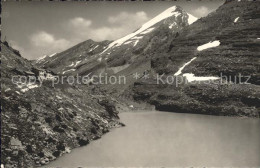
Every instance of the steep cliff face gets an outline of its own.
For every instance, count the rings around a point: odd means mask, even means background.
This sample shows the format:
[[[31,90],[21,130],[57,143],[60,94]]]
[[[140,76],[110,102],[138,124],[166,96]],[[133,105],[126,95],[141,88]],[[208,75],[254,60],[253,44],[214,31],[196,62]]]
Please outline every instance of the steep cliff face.
[[[147,81],[137,82],[133,88],[134,93],[133,96],[136,101],[145,101],[155,105],[158,110],[195,113],[236,116],[248,116],[259,117],[259,106],[260,102],[259,97],[259,76],[260,72],[259,51],[260,42],[259,38],[260,10],[260,2],[238,1],[232,1],[222,5],[219,9],[180,31],[178,36],[167,41],[149,53],[151,57],[151,69],[160,74],[164,74],[172,76],[176,78],[181,77],[189,82],[178,86],[179,87],[165,84],[154,85]],[[206,82],[210,84],[199,83],[199,81],[209,79],[218,79],[213,82]],[[156,81],[151,82],[156,84]]]
[[[64,153],[70,152],[70,149],[88,144],[92,140],[99,138],[103,134],[109,131],[109,129],[116,126],[121,126],[117,119],[117,113],[114,107],[113,101],[107,96],[96,96],[92,94],[93,87],[70,85],[66,83],[62,84],[58,84],[53,87],[50,80],[47,79],[41,82],[37,73],[32,70],[38,69],[28,61],[17,54],[16,50],[12,49],[7,43],[1,43],[1,120],[1,163],[8,167],[31,167],[37,165],[44,165],[58,157]],[[38,79],[36,81],[32,80],[34,77]],[[27,81],[31,78],[31,82]]]

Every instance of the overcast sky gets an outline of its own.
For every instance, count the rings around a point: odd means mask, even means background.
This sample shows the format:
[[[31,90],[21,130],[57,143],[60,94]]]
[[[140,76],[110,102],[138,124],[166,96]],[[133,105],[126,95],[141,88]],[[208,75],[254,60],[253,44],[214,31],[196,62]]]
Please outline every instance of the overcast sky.
[[[2,38],[6,37],[7,40],[14,48],[19,49],[23,56],[29,59],[36,59],[44,55],[62,51],[80,42],[90,39],[97,41],[108,40],[114,40],[124,36],[132,32],[138,28],[144,23],[162,12],[168,8],[177,5],[181,6],[185,11],[199,18],[205,16],[209,13],[217,9],[225,1],[221,0],[193,0],[191,1],[183,0],[176,1],[158,2],[88,2],[3,2],[2,7]]]

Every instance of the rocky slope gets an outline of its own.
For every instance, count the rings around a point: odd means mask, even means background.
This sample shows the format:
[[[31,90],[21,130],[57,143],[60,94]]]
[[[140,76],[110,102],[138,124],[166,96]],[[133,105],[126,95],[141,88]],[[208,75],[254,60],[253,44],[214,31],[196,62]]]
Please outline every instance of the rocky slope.
[[[171,39],[163,45],[156,48],[156,51],[151,52],[153,61],[153,67],[157,72],[164,71],[162,72],[174,73],[186,62],[195,57],[198,58],[183,70],[183,73],[193,73],[199,76],[215,75],[219,76],[221,72],[223,75],[232,76],[238,76],[240,72],[243,76],[251,75],[251,79],[247,82],[255,84],[259,84],[259,68],[258,54],[260,50],[259,47],[259,26],[260,20],[259,5],[259,1],[254,2],[244,1],[233,1],[224,4],[215,11],[211,13],[206,17],[199,19],[198,21],[182,30],[179,36],[173,39]],[[200,51],[198,47],[202,45],[214,41],[219,41],[220,46]],[[165,55],[168,57],[158,64],[157,59],[161,59],[161,55],[156,54],[161,51]],[[166,64],[168,68],[164,68]]]
[[[158,110],[181,112],[210,114],[219,115],[259,117],[260,92],[259,81],[260,68],[259,56],[260,36],[259,32],[260,16],[260,1],[253,2],[249,1],[229,1],[210,14],[206,17],[200,19],[191,25],[180,31],[178,36],[167,41],[153,50],[150,50],[149,54],[151,59],[151,69],[155,72],[161,74],[167,74],[163,77],[172,76],[176,79],[182,77],[189,83],[181,84],[177,87],[165,84],[154,85],[155,81],[143,81],[137,82],[133,88],[133,98],[138,101],[144,101],[155,105]],[[214,82],[207,82],[211,84],[200,83],[205,79],[219,79]]]
[[[87,62],[91,62],[96,59],[96,54],[102,52],[105,48],[110,42],[110,41],[95,42],[92,40],[87,40],[72,47],[67,50],[60,53],[55,53],[51,55],[50,56],[46,55],[39,59],[35,61],[34,62],[35,65],[43,68],[47,68],[58,74],[61,74],[68,75],[76,71],[80,74],[81,69],[79,68],[86,64],[84,63]],[[92,65],[95,66],[96,64]]]
[[[97,74],[101,72],[105,72],[111,74],[121,74],[130,73],[138,69],[142,72],[150,68],[150,62],[144,63],[145,59],[142,55],[140,62],[138,57],[152,48],[157,43],[163,43],[168,37],[173,35],[184,27],[189,25],[195,18],[188,14],[179,7],[172,7],[153,19],[138,30],[126,38],[120,39],[114,42],[105,41],[101,42],[96,42],[88,40],[77,45],[63,52],[44,57],[38,60],[34,61],[33,65],[27,60],[20,56],[19,52],[13,49],[6,43],[1,43],[2,49],[1,55],[2,67],[2,124],[2,149],[1,162],[7,167],[23,167],[43,165],[76,147],[86,145],[90,141],[98,138],[112,127],[123,125],[117,121],[118,117],[114,104],[115,100],[110,97],[109,86],[85,85],[70,84],[67,82],[53,86],[52,83],[54,76],[62,77],[68,75],[85,75],[90,73]],[[20,75],[24,76],[23,80],[38,78],[34,83],[23,82],[17,83],[17,77],[14,84],[11,79]],[[157,37],[156,34],[164,34],[164,40]],[[126,68],[131,65],[131,69]],[[118,95],[118,88],[116,92]]]
[[[99,138],[103,134],[109,131],[110,128],[122,125],[117,120],[118,118],[113,101],[106,95],[102,95],[95,86],[75,85],[69,85],[68,83],[58,84],[53,87],[51,80],[47,78],[40,82],[39,75],[36,71],[38,68],[34,66],[27,60],[20,56],[19,52],[11,48],[7,42],[1,43],[1,121],[1,163],[6,167],[32,167],[46,164],[50,161],[60,156],[64,153],[68,153],[73,148],[88,144],[90,141]],[[18,82],[18,76],[23,76],[22,80]],[[32,80],[34,77],[38,79],[36,81]],[[31,79],[31,84],[27,81]]]

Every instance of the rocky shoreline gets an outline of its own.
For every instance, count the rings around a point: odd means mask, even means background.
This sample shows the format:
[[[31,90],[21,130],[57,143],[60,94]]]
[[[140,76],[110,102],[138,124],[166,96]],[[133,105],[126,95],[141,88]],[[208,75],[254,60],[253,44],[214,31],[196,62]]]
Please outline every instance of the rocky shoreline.
[[[73,123],[67,123],[65,118],[55,114],[55,117],[48,117],[44,119],[45,121],[40,120],[32,122],[28,121],[24,122],[23,119],[14,119],[15,116],[6,114],[5,112],[4,116],[5,120],[2,125],[3,132],[2,137],[2,163],[5,168],[14,167],[32,167],[45,165],[66,153],[68,153],[74,148],[87,145],[92,141],[101,138],[102,135],[110,131],[110,129],[123,126],[118,120],[117,112],[115,112],[112,117],[104,118],[97,115],[90,116],[86,117],[79,117],[84,120],[84,124],[80,121],[76,121]],[[53,128],[46,126],[45,122],[51,125],[55,125]],[[24,129],[27,129],[28,132],[24,133]],[[22,136],[19,135],[19,132],[23,132]],[[6,107],[5,101],[2,106]],[[16,136],[10,136],[10,134],[18,135]],[[111,108],[111,103],[107,105]],[[20,126],[16,125],[19,121]],[[79,116],[78,113],[75,117]],[[13,120],[14,122],[10,122]]]
[[[87,145],[89,143],[93,140],[99,139],[103,134],[107,133],[111,128],[124,126],[118,121],[117,112],[113,113],[113,116],[102,117],[97,114],[93,113],[89,116],[82,116],[82,114],[78,114],[72,118],[78,118],[77,121],[71,122],[67,122],[68,118],[57,114],[52,116],[44,117],[46,118],[39,117],[33,118],[36,116],[21,107],[18,108],[23,109],[23,113],[27,113],[32,117],[32,121],[29,116],[27,120],[23,118],[14,118],[17,116],[5,112],[2,117],[4,120],[2,124],[2,156],[1,154],[2,163],[5,168],[14,167],[32,167],[45,165],[66,153],[68,153],[74,148]],[[3,107],[7,107],[6,102],[3,102]],[[111,108],[111,104],[107,105]]]
[[[133,92],[132,96],[135,101],[140,102],[145,102],[155,106],[155,109],[161,111],[165,111],[181,113],[185,113],[204,114],[209,115],[230,116],[251,117],[255,118],[259,118],[260,114],[259,104],[260,104],[259,94],[258,90],[260,86],[254,85],[240,85],[228,84],[224,85],[214,84],[189,84],[176,87],[177,86],[169,85],[164,86],[160,85],[152,85],[147,83],[141,82],[137,82],[133,88],[132,87]]]

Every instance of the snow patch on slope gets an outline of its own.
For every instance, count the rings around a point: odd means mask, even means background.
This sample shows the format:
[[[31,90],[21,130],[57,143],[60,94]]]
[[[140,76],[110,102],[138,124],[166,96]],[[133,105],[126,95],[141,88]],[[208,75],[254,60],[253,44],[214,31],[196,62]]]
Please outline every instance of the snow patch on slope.
[[[140,40],[136,40],[133,46],[136,46],[139,41]]]
[[[11,90],[12,89],[8,88],[3,92],[7,92]]]
[[[102,61],[102,57],[101,57],[97,59],[100,63]]]
[[[237,17],[234,21],[235,24],[238,20],[240,18],[238,17]]]
[[[38,63],[44,60],[47,56],[48,55],[45,55],[41,57],[35,62]]]
[[[89,51],[90,52],[95,50],[99,45],[95,45],[97,46],[91,48]]]
[[[81,64],[81,61],[77,61],[74,66],[75,68],[80,62]]]
[[[188,65],[194,60],[198,57],[195,57],[193,58],[182,66],[174,75],[175,76],[177,76],[181,74],[183,69]]]
[[[185,79],[189,82],[196,81],[202,81],[215,80],[219,79],[221,78],[212,76],[202,77],[198,77],[191,73],[186,73],[182,75],[185,77],[187,78]]]
[[[75,71],[77,69],[68,69],[70,70],[63,71],[62,74],[64,74],[70,71]]]
[[[29,83],[27,84],[17,85],[17,87],[21,89],[21,93],[22,91],[23,93],[29,91],[31,89],[33,89],[38,87],[40,86],[34,83]]]
[[[74,62],[73,62],[69,65],[68,66],[68,67],[72,67],[74,64]]]
[[[128,41],[123,44],[129,44],[133,42],[134,41]]]
[[[78,64],[82,62],[83,61],[76,61],[75,63],[73,62],[69,65],[66,67],[72,67],[72,66],[76,67]]]
[[[207,43],[197,47],[198,52],[199,51],[202,51],[206,49],[216,47],[220,45],[220,41],[218,40],[216,40],[212,42],[211,41]]]
[[[174,23],[173,23],[170,25],[169,26],[170,29],[174,28],[172,27],[176,25],[175,21]]]

